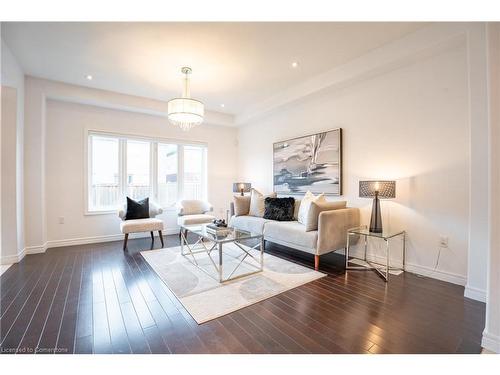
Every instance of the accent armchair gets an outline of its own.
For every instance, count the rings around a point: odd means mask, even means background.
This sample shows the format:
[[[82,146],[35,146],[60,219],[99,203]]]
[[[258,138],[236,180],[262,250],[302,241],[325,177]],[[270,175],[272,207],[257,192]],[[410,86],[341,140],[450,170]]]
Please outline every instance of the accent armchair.
[[[119,210],[118,215],[122,221],[120,224],[120,229],[124,236],[123,250],[126,251],[128,239],[130,233],[150,232],[153,246],[154,242],[154,231],[158,231],[159,236],[163,249],[164,243],[162,232],[164,228],[164,224],[163,220],[154,218],[163,213],[163,209],[153,202],[149,201],[149,218],[128,220],[125,220],[126,216],[126,206],[124,206]]]
[[[181,238],[183,225],[202,224],[207,224],[212,222],[216,218],[213,216],[206,213],[213,211],[213,206],[209,203],[205,201],[199,200],[182,200],[179,204],[178,218],[177,223],[181,227],[179,233],[179,238]],[[187,231],[185,231],[185,235],[187,235]]]

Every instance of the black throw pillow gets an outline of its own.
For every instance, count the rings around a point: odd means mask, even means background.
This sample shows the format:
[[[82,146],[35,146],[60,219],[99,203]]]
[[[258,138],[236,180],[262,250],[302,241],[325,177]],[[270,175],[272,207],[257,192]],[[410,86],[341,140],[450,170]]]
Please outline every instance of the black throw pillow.
[[[149,218],[149,197],[139,201],[136,201],[128,197],[127,198],[127,209],[125,219],[126,220],[138,219]]]
[[[294,208],[295,200],[293,197],[281,198],[276,198],[266,197],[265,200],[265,207],[264,218],[266,219],[280,221],[293,221]]]

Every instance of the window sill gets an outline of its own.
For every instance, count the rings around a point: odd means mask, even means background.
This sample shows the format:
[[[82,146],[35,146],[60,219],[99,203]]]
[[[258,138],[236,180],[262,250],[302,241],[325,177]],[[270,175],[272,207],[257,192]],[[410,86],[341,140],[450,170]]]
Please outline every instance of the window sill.
[[[110,215],[112,214],[118,216],[118,209],[114,210],[100,211],[86,211],[84,212],[84,216],[88,216],[105,215]]]
[[[109,215],[114,215],[118,216],[118,213],[120,209],[114,209],[116,210],[96,211],[86,211],[84,212],[84,216],[90,216]],[[161,214],[164,214],[174,212],[174,213],[178,211],[179,210],[175,207],[170,206],[166,207],[162,207],[163,213]]]

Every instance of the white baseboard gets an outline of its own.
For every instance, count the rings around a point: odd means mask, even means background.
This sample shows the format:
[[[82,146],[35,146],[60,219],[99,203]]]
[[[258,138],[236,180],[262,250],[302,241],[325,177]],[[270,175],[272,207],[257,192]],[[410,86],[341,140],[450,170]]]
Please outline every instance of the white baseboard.
[[[3,256],[0,259],[0,264],[3,265],[8,265],[12,264],[17,263],[22,260],[27,253],[26,251],[26,247],[25,249],[22,249],[17,255]]]
[[[57,240],[51,240],[47,242],[47,248],[51,248],[69,246],[98,243],[103,242],[121,241],[125,238],[123,234],[116,234],[112,235],[109,235],[77,238]],[[129,239],[150,237],[150,234],[146,232],[147,233],[130,233]],[[179,232],[175,229],[171,229],[163,232],[164,235],[169,235],[176,234]]]
[[[407,262],[405,266],[405,271],[428,277],[444,281],[463,286],[465,286],[467,280],[465,276],[449,272],[436,269],[429,267]],[[368,259],[374,262],[385,264],[386,258],[379,255],[368,254]],[[362,251],[350,251],[350,256],[354,256],[362,259]],[[403,265],[391,262],[391,266],[401,267]]]
[[[33,254],[44,253],[48,247],[47,246],[48,243],[46,242],[45,244],[37,246],[29,246],[25,248],[25,251],[27,255],[29,254]]]
[[[486,303],[486,290],[473,287],[466,285],[465,287],[464,296],[471,299]]]
[[[483,333],[481,346],[486,349],[493,352],[498,353],[500,353],[500,336],[494,335],[485,331]]]
[[[104,242],[119,241],[123,240],[124,236],[123,234],[116,234],[110,235],[89,237],[55,240],[48,240],[44,245],[30,246],[23,249],[18,255],[6,256],[2,256],[0,259],[0,264],[4,265],[17,263],[23,259],[25,255],[44,253],[47,249],[52,248],[97,243]],[[148,233],[134,233],[129,235],[129,239],[140,238],[145,238],[151,235]],[[177,229],[170,229],[162,233],[165,235],[171,235],[179,233]]]

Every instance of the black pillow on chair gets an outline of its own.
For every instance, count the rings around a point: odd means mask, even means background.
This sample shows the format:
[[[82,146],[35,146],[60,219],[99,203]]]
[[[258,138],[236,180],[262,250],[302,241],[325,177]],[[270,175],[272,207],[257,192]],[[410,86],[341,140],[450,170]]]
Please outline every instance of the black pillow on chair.
[[[127,207],[126,211],[125,220],[127,220],[149,218],[149,197],[139,201],[136,201],[128,197],[127,198]]]
[[[293,197],[281,198],[276,198],[266,197],[265,200],[265,210],[263,218],[266,219],[281,221],[293,221],[294,208],[295,200]]]

